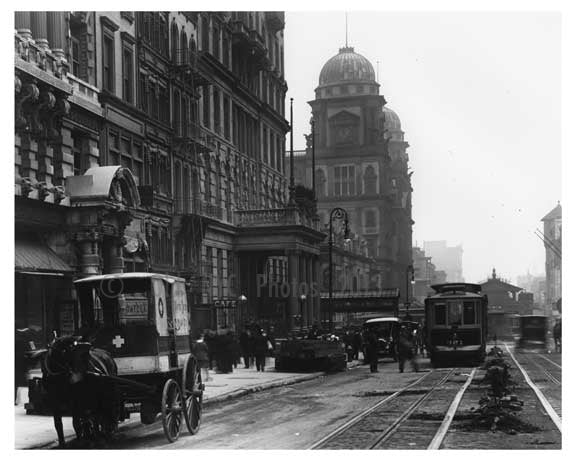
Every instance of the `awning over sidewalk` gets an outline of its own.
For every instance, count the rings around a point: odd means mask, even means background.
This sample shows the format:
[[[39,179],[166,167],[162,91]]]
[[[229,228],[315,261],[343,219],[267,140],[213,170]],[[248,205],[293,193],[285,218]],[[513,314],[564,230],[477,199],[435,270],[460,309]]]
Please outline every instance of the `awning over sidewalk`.
[[[20,272],[36,272],[40,274],[48,272],[53,273],[71,273],[75,271],[66,263],[53,251],[46,245],[34,240],[16,240],[15,245],[15,271]]]

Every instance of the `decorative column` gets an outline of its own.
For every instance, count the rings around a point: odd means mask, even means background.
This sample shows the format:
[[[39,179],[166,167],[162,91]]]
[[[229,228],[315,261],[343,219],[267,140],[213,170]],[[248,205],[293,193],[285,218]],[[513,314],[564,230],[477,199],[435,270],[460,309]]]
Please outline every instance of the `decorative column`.
[[[47,24],[47,12],[43,11],[34,11],[30,13],[31,19],[31,25],[32,35],[36,43],[41,49],[45,50],[49,49],[48,35]]]
[[[110,238],[110,240],[107,255],[109,262],[110,273],[114,274],[117,273],[123,273],[124,267],[123,249],[124,243],[124,237],[115,237]]]
[[[287,277],[290,288],[288,303],[289,323],[290,330],[295,330],[299,325],[295,324],[294,320],[296,315],[299,313],[299,294],[297,290],[299,278],[299,253],[295,250],[287,250],[288,264],[288,277]]]
[[[15,14],[15,26],[18,33],[23,37],[29,40],[33,39],[32,38],[31,25],[31,13],[27,11],[17,11],[13,14]]]
[[[99,275],[102,273],[100,261],[100,246],[102,239],[102,235],[93,230],[76,233],[75,239],[80,250],[80,277],[86,277],[94,275]]]
[[[58,58],[65,58],[66,40],[66,33],[67,27],[66,23],[65,12],[53,11],[49,11],[46,19],[47,27],[47,37],[53,54]]]

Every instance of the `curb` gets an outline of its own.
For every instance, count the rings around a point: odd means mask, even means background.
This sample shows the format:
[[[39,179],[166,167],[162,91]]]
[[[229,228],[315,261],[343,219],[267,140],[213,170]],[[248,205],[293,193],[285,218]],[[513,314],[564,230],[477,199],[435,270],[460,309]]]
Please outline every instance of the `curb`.
[[[299,376],[290,378],[284,378],[266,383],[243,388],[216,396],[216,397],[206,399],[203,403],[204,407],[214,405],[219,403],[246,395],[274,388],[312,380],[327,374],[324,372],[316,372],[318,373],[307,374],[303,376]]]
[[[325,371],[288,378],[283,378],[253,386],[246,387],[232,391],[204,400],[203,405],[204,408],[247,395],[274,388],[312,380],[327,375]],[[43,449],[50,449],[58,447],[58,441],[52,441],[52,442],[33,445],[22,449],[22,450]],[[122,425],[122,429],[130,429],[134,426],[143,424],[138,420],[129,421]],[[64,438],[67,443],[75,438],[75,434]]]

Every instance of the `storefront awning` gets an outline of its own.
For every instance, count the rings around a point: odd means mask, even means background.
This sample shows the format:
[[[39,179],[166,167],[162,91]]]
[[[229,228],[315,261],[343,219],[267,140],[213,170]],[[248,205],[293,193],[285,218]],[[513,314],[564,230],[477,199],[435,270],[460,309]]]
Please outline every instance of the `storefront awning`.
[[[16,240],[15,245],[15,271],[20,272],[47,273],[45,272],[56,273],[71,273],[75,271],[66,263],[53,251],[46,245],[34,240]]]

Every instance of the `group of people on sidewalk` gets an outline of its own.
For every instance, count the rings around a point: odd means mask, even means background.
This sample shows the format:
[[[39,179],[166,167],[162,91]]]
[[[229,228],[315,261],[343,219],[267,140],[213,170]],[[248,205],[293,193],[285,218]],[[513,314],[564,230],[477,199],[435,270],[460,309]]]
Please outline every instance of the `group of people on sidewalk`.
[[[211,330],[207,330],[195,341],[191,345],[191,350],[198,361],[200,367],[203,371],[203,381],[210,381],[209,370],[215,370],[221,373],[231,373],[243,360],[244,368],[251,368],[255,363],[257,371],[264,371],[267,356],[272,356],[275,348],[275,340],[272,326],[267,333],[262,328],[255,324],[245,326],[243,331],[238,337],[230,330],[222,334],[218,334]]]

